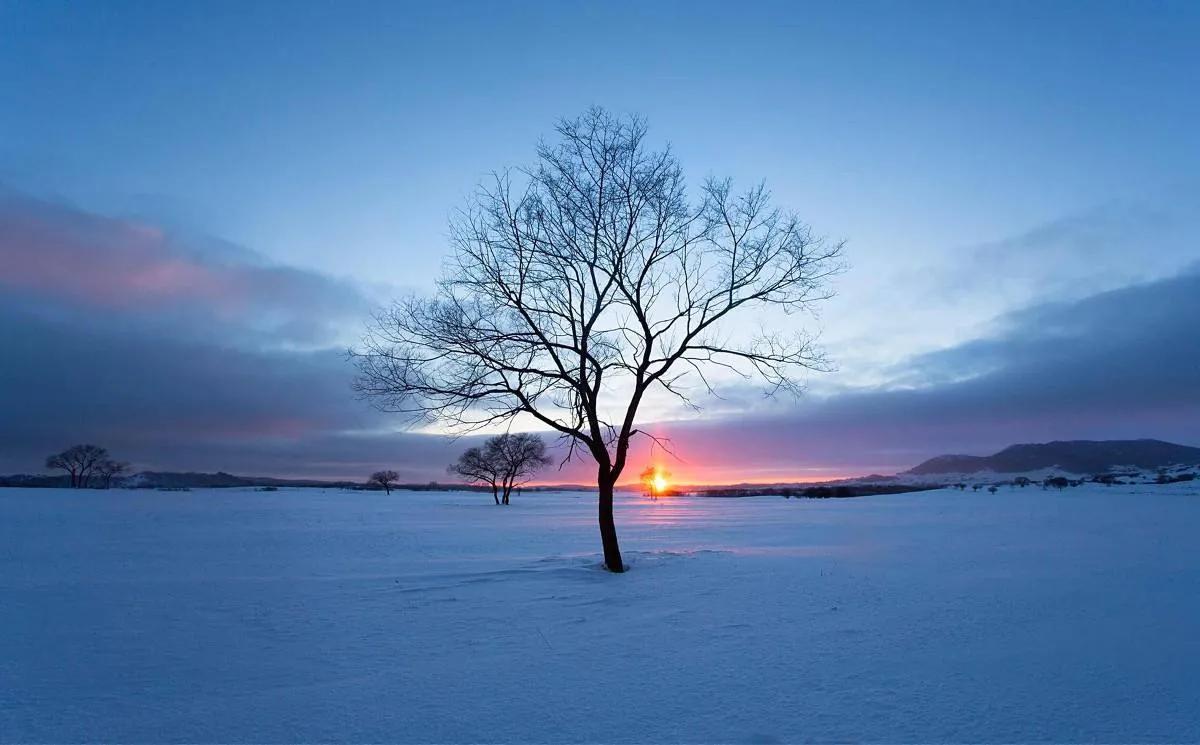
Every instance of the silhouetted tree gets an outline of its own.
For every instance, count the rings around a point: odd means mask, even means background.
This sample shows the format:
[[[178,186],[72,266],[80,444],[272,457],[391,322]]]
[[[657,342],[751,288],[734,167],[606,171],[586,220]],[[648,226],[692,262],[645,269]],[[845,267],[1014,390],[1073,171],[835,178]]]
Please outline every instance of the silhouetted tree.
[[[539,470],[552,462],[546,454],[545,441],[535,433],[501,434],[488,439],[482,447],[473,447],[464,452],[456,462],[448,467],[448,471],[473,483],[490,487],[497,506],[510,504],[510,496],[513,489],[526,483]]]
[[[106,459],[95,466],[96,473],[102,480],[103,489],[110,489],[113,479],[127,472],[130,468],[130,464],[126,462],[115,461],[110,459]]]
[[[457,461],[448,467],[448,472],[461,477],[469,483],[490,486],[496,505],[500,505],[498,464],[485,456],[482,447],[471,447],[462,453]]]
[[[654,498],[655,494],[654,485],[654,481],[657,471],[655,466],[649,464],[639,475],[639,481],[643,488],[644,495]]]
[[[384,470],[373,473],[368,480],[368,484],[373,484],[384,489],[386,494],[390,496],[390,491],[392,487],[399,479],[399,474],[393,470]]]
[[[799,392],[799,372],[824,366],[822,357],[795,321],[771,332],[772,309],[786,313],[806,311],[831,295],[827,280],[840,269],[841,243],[825,243],[795,216],[772,206],[769,192],[761,185],[735,195],[729,180],[709,179],[690,200],[681,169],[670,149],[656,152],[647,148],[645,122],[595,109],[557,125],[558,142],[539,145],[536,167],[498,173],[453,220],[450,232],[455,254],[433,297],[405,299],[375,317],[361,349],[353,352],[359,371],[355,389],[382,409],[468,431],[522,417],[549,428],[569,440],[567,459],[584,452],[597,464],[598,519],[607,569],[624,572],[613,516],[613,489],[626,465],[640,407],[649,392],[660,389],[689,403],[688,380],[711,392],[709,375],[717,369],[766,380],[770,390]],[[765,329],[757,337],[727,325],[739,316]]]
[[[500,435],[492,439],[505,467],[504,471],[505,485],[502,503],[508,505],[512,490],[525,484],[541,469],[551,464],[553,460],[546,454],[546,444],[539,435],[526,433]]]
[[[657,499],[665,490],[662,484],[668,478],[670,474],[656,465],[649,465],[639,474],[639,481],[643,486],[645,494],[653,499]]]
[[[98,465],[108,460],[108,453],[106,449],[88,444],[73,446],[62,452],[48,457],[45,464],[47,468],[63,470],[69,474],[71,488],[86,488],[90,483],[91,477]]]

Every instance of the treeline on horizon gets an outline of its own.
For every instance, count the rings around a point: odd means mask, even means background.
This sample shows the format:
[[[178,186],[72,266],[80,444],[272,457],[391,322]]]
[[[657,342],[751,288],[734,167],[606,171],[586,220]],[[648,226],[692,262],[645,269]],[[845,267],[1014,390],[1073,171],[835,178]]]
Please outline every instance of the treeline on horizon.
[[[384,491],[383,487],[376,484],[344,480],[332,481],[259,477],[243,477],[221,472],[213,473],[171,472],[142,472],[117,484],[115,488],[153,490],[185,490],[189,489],[254,487],[270,489],[284,487],[309,488],[329,488],[359,491]],[[777,496],[801,498],[841,498],[913,492],[942,488],[934,485],[914,485],[888,484],[884,485],[822,485],[805,487],[713,488],[691,491],[672,490],[667,496],[687,495],[730,498],[757,496]],[[47,488],[70,488],[70,477],[66,475],[0,475],[0,487]],[[390,484],[390,490],[433,492],[461,491],[490,493],[490,486],[432,481]],[[592,486],[565,484],[541,486],[524,486],[521,490],[530,492],[551,491],[592,491]],[[635,486],[628,486],[621,491],[636,492]],[[86,488],[99,489],[103,487],[93,486]]]
[[[463,477],[466,481],[443,484],[436,481],[401,483],[395,470],[377,470],[363,481],[245,477],[225,473],[132,471],[131,463],[113,459],[106,448],[90,444],[78,444],[48,456],[44,465],[48,470],[61,470],[62,474],[30,474],[0,475],[0,487],[95,489],[123,488],[132,489],[186,490],[192,488],[260,487],[263,491],[272,491],[280,487],[333,488],[390,492],[394,489],[413,491],[451,491],[492,492],[500,505],[500,489],[503,493],[503,503],[507,505],[511,492],[536,491],[551,489],[571,491],[585,488],[577,485],[531,486],[528,482],[537,470],[550,463],[543,438],[539,435],[524,433],[512,434],[506,433],[489,438],[483,447],[468,448],[447,470],[450,474]]]
[[[697,492],[697,496],[721,497],[782,496],[786,498],[809,498],[813,499],[834,498],[848,498],[864,496],[906,493],[940,489],[943,486],[926,484],[917,485],[909,484],[857,484],[855,485],[827,485],[749,488],[745,487],[715,488]]]
[[[384,491],[381,486],[359,481],[343,480],[289,479],[270,477],[244,477],[223,472],[211,473],[187,472],[161,472],[145,471],[123,478],[114,484],[114,488],[137,489],[234,488],[239,487],[290,487],[331,488],[368,491]],[[15,474],[0,476],[0,487],[47,488],[72,488],[69,474]],[[457,491],[490,492],[490,486],[430,481],[391,484],[390,489],[409,491]],[[565,491],[585,490],[590,488],[578,485],[555,485],[551,486],[524,486],[523,491],[542,491],[546,490]],[[99,484],[81,488],[102,489]]]

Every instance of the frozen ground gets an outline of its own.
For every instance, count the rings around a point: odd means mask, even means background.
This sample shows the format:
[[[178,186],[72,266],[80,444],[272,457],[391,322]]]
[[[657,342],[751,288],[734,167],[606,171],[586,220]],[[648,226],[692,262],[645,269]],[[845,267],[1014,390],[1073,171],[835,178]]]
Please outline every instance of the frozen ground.
[[[1055,493],[1033,488],[987,493],[936,492],[845,500],[723,499],[624,500],[617,512],[630,572],[619,577],[600,571],[593,499],[584,494],[521,495],[505,510],[476,494],[210,491],[182,493],[0,490],[0,741],[404,741],[597,742],[722,741],[1200,741],[1200,484],[1080,488]]]

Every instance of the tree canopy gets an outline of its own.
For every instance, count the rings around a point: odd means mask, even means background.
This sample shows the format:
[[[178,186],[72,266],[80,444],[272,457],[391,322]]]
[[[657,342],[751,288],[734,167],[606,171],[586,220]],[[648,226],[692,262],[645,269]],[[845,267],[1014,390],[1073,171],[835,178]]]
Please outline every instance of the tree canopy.
[[[690,196],[681,167],[670,149],[650,149],[645,121],[593,109],[578,118],[558,122],[557,141],[540,144],[534,167],[497,172],[452,219],[451,237],[454,253],[432,297],[408,297],[379,313],[354,357],[359,371],[355,390],[384,410],[400,412],[416,422],[439,422],[454,431],[468,432],[525,417],[566,438],[569,457],[584,453],[597,463],[600,530],[608,569],[623,571],[612,515],[612,491],[626,465],[640,407],[649,393],[660,390],[692,406],[695,389],[714,391],[712,375],[718,371],[765,381],[768,392],[799,392],[802,371],[823,368],[823,358],[800,323],[768,325],[770,308],[788,315],[808,310],[831,295],[828,279],[841,269],[842,244],[818,238],[797,216],[774,206],[763,184],[737,193],[728,179],[708,179]],[[731,320],[761,321],[758,333],[734,333]]]
[[[539,470],[552,462],[546,453],[545,441],[536,434],[524,433],[506,434],[489,438],[482,446],[468,448],[455,463],[449,466],[448,471],[465,479],[471,483],[489,486],[497,505],[509,505],[511,492],[516,488],[528,482]]]

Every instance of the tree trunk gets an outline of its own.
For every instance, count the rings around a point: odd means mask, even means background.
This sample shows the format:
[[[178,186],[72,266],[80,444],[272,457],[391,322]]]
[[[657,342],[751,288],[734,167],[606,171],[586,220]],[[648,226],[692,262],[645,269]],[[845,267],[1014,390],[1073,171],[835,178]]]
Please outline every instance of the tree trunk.
[[[493,494],[494,499],[497,506],[501,504],[498,494],[498,489],[497,485],[493,484],[492,486]]]
[[[613,505],[614,483],[602,477],[599,482],[599,523],[604,555],[604,562],[607,569],[615,573],[620,573],[625,571],[619,547],[613,515]]]

